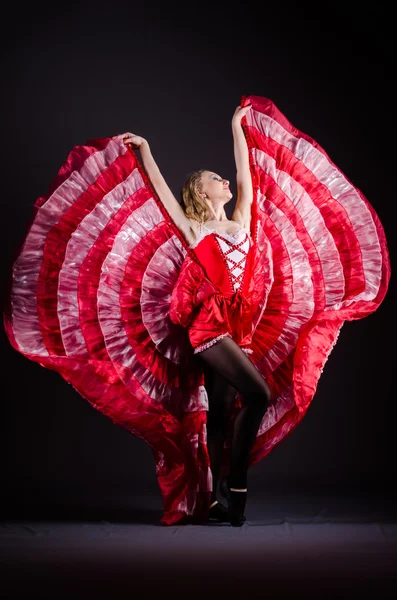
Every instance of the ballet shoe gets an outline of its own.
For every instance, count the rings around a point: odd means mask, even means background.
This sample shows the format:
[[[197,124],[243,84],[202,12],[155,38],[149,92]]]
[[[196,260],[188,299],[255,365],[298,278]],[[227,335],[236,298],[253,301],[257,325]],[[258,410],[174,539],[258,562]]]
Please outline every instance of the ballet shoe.
[[[244,487],[244,491],[234,491],[230,487],[226,476],[225,478],[221,480],[219,488],[220,494],[227,500],[230,524],[233,526],[241,526],[246,520],[244,513],[247,496],[247,491]]]
[[[208,515],[208,521],[215,522],[230,522],[230,514],[228,508],[223,505],[223,504],[216,501],[216,504],[212,503],[213,505],[210,507]],[[243,514],[242,519],[244,523],[246,520],[246,518]]]

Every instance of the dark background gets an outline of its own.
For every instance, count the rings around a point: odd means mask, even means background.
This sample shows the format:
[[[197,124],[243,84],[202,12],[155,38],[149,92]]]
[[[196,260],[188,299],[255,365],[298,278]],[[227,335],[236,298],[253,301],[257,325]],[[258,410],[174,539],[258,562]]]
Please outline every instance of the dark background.
[[[36,198],[43,195],[73,146],[90,139],[130,131],[147,138],[162,172],[176,195],[190,170],[207,167],[230,179],[235,194],[231,117],[243,94],[268,96],[297,128],[313,137],[354,184],[364,193],[381,219],[393,258],[396,160],[395,151],[395,37],[392,17],[379,3],[350,8],[344,3],[324,3],[292,9],[282,2],[279,8],[253,2],[228,6],[207,2],[189,4],[119,2],[112,4],[80,3],[56,6],[12,7],[2,26],[2,249],[2,296],[16,248],[23,237]],[[95,509],[145,507],[151,502],[162,511],[151,448],[100,414],[55,372],[44,369],[14,351],[2,330],[1,466],[3,517],[67,516],[74,511],[95,515]],[[265,459],[250,470],[250,488],[262,497],[271,492],[287,495],[296,491],[307,495],[356,495],[360,504],[375,496],[388,511],[395,477],[394,449],[395,399],[391,396],[395,351],[395,298],[392,278],[388,294],[377,312],[362,320],[346,323],[325,367],[312,404],[303,422]],[[226,211],[231,216],[233,201]]]

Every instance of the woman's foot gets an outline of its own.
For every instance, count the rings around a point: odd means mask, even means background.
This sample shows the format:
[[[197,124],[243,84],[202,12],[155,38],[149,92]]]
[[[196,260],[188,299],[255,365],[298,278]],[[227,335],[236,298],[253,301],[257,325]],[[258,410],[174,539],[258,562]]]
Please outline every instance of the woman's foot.
[[[208,516],[208,520],[213,522],[230,522],[230,514],[228,508],[216,500],[211,503],[209,510]],[[242,518],[244,522],[247,517],[243,516]]]
[[[238,488],[230,487],[226,476],[220,483],[219,490],[221,494],[228,502],[228,509],[230,522],[232,526],[241,526],[246,520],[244,513],[247,496],[247,488]]]

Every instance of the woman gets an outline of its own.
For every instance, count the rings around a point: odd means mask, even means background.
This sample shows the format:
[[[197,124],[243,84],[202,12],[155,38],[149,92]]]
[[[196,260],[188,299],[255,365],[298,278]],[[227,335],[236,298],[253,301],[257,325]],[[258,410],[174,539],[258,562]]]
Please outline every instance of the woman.
[[[237,390],[244,396],[244,404],[234,422],[229,475],[222,481],[221,492],[227,499],[231,525],[238,526],[243,523],[247,491],[247,475],[249,456],[259,426],[270,401],[270,390],[265,380],[240,347],[242,321],[234,319],[236,312],[234,305],[237,293],[227,296],[220,294],[222,301],[221,312],[229,313],[228,317],[215,325],[208,312],[208,307],[204,306],[204,314],[197,315],[188,328],[190,340],[194,349],[213,372],[207,373],[206,384],[209,400],[209,413],[207,419],[207,442],[213,479],[210,509],[210,514],[222,516],[224,511],[217,507],[217,485],[221,458],[228,417]],[[148,176],[158,196],[191,248],[196,248],[206,235],[219,234],[220,241],[229,248],[226,261],[219,264],[220,270],[227,270],[234,283],[233,289],[239,291],[248,260],[246,255],[250,241],[251,208],[253,197],[253,192],[247,145],[240,121],[252,106],[248,104],[235,110],[232,120],[238,196],[231,220],[227,217],[224,207],[232,198],[229,181],[210,171],[204,170],[193,173],[182,189],[183,209],[170,190],[152,156],[148,142],[141,137],[128,132],[115,137],[140,149],[142,161]],[[233,252],[241,259],[237,262],[230,263]],[[203,318],[205,325],[213,327],[211,331],[201,328]],[[206,231],[202,231],[204,222]],[[244,251],[242,258],[240,248]],[[221,328],[215,332],[214,327]]]
[[[46,195],[37,200],[31,226],[14,266],[12,283],[4,324],[11,344],[28,358],[58,372],[97,409],[151,446],[156,463],[156,472],[164,503],[163,524],[206,521],[209,517],[239,526],[244,522],[248,468],[266,456],[303,419],[314,396],[317,383],[344,321],[365,317],[381,306],[391,274],[384,231],[373,208],[312,138],[294,128],[270,100],[257,96],[243,98],[232,119],[238,193],[232,219],[228,220],[223,206],[232,198],[228,181],[208,169],[193,173],[182,190],[182,206],[176,201],[155,163],[146,140],[131,133],[91,141],[72,150]],[[227,512],[216,503],[217,479],[221,478],[219,490],[229,503]],[[143,167],[138,160],[131,145],[140,149]]]

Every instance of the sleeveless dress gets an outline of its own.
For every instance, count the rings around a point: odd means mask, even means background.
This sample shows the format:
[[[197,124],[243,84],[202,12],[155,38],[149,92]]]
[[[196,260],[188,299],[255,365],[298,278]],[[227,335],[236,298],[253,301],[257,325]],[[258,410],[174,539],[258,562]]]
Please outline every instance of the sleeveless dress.
[[[187,328],[190,342],[196,354],[212,345],[225,336],[232,337],[246,353],[251,353],[252,331],[252,312],[249,297],[249,288],[251,281],[252,255],[250,232],[240,225],[236,233],[232,234],[211,229],[200,223],[198,238],[191,246],[205,274],[199,290],[192,286],[190,300],[186,295],[186,289],[190,284],[184,268],[173,291],[170,316],[175,323],[186,326],[186,322],[180,321],[178,316],[182,310],[186,317],[186,305],[192,310],[191,322]],[[205,286],[207,290],[207,295],[199,293]],[[208,294],[211,285],[215,288],[214,293]]]
[[[4,328],[12,347],[28,359],[57,372],[89,403],[116,424],[145,441],[152,449],[164,510],[160,523],[202,522],[207,517],[212,487],[206,432],[208,401],[200,351],[227,334],[233,337],[267,381],[272,393],[272,402],[261,423],[250,456],[250,467],[266,456],[302,421],[313,399],[321,373],[345,321],[364,318],[379,308],[387,292],[390,276],[390,262],[384,230],[373,207],[312,138],[296,129],[269,99],[258,96],[242,97],[241,104],[253,103],[241,124],[247,141],[254,196],[251,211],[250,233],[240,230],[234,239],[206,229],[195,245],[191,248],[161,203],[133,149],[112,138],[97,138],[72,149],[45,195],[37,199],[27,233],[16,252],[4,309]],[[231,438],[227,433],[221,467],[228,469]],[[237,395],[228,430],[232,431],[233,422],[243,400]]]

